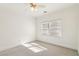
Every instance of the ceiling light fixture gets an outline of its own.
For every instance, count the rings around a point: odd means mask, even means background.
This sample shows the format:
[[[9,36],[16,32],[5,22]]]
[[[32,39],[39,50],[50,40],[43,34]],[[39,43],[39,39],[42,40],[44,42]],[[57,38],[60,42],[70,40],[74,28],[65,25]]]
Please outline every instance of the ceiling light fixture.
[[[36,11],[41,8],[45,8],[47,6],[37,3],[30,3],[30,6],[32,11]]]
[[[33,11],[36,11],[37,9],[37,4],[35,3],[30,3],[31,7],[32,12]]]

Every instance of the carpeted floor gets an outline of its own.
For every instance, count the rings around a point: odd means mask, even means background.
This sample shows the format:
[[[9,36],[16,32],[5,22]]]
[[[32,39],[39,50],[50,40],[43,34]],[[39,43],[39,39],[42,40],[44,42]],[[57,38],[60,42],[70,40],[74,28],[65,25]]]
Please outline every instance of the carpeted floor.
[[[42,51],[37,53],[34,53],[34,52],[30,50],[26,47],[22,45],[17,46],[13,48],[5,50],[5,51],[0,52],[0,56],[77,56],[77,51],[70,49],[58,46],[46,43],[38,41],[33,41],[33,43],[37,43],[46,48],[47,50]]]

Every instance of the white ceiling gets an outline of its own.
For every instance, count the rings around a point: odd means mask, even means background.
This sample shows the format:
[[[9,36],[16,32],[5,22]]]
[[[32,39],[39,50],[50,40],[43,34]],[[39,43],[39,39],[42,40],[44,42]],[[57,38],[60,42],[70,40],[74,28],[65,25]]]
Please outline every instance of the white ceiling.
[[[44,5],[46,7],[42,8],[38,8],[36,12],[35,10],[34,12],[28,9],[31,9],[29,8],[26,9],[29,10],[30,13],[34,16],[39,16],[44,14],[44,11],[48,11],[46,12],[49,13],[57,11],[64,8],[69,7],[73,5],[75,4],[73,4],[69,3],[71,4],[65,3],[41,3],[38,5]]]
[[[11,10],[16,13],[22,13],[23,15],[23,13],[27,15],[36,16],[40,16],[44,14],[44,11],[47,11],[47,13],[54,12],[61,9],[74,5],[73,3],[41,3],[38,5],[44,5],[46,7],[42,8],[38,8],[36,12],[35,10],[34,13],[30,8],[30,7],[29,3],[15,3],[17,4],[13,3],[8,3],[10,4],[7,3],[5,4],[0,4],[0,9],[6,8],[4,9],[9,10]]]

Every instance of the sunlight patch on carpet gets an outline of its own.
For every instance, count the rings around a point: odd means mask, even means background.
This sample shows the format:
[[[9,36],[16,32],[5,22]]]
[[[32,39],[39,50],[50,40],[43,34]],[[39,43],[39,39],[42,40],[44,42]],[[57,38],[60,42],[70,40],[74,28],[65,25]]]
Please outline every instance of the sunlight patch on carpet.
[[[25,44],[21,44],[30,50],[35,53],[42,52],[48,49],[39,44],[35,43],[23,43]]]

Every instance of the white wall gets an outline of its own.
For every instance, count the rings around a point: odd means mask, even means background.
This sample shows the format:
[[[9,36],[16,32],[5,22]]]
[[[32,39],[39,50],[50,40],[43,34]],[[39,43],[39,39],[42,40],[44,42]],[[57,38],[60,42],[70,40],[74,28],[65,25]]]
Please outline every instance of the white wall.
[[[78,45],[78,56],[79,54],[79,13],[78,11],[78,15],[77,19],[78,21],[77,22],[78,30],[77,28],[78,33],[77,31],[78,35],[77,34],[78,37],[78,41],[77,39],[78,43],[77,41]],[[79,9],[77,10],[79,11]]]
[[[77,12],[76,10],[77,14],[77,18],[76,16],[77,22],[77,37],[78,41],[77,39],[78,47],[78,56],[79,54],[79,3],[77,6]]]
[[[76,49],[77,49],[77,35],[75,34],[77,34],[76,30],[77,32],[76,19],[76,14],[75,10],[76,12],[76,7],[75,6],[71,6],[73,7],[66,8],[62,10],[57,11],[53,13],[52,12],[47,15],[48,14],[43,15],[39,17],[37,17],[37,39],[42,41],[54,44],[58,45],[69,48]],[[49,20],[53,20],[55,18],[62,19],[62,23],[63,27],[62,30],[63,28],[62,32],[63,30],[62,34],[63,33],[62,39],[55,39],[51,37],[42,35],[40,29],[40,22],[43,21]]]
[[[21,5],[16,4],[12,5],[14,4],[2,4],[4,5],[0,4],[0,51],[13,47],[20,44],[24,42],[27,42],[35,40],[35,22],[33,18],[28,16],[27,12],[26,15],[24,11],[23,13],[23,10],[20,10],[15,7],[18,6],[19,7]],[[7,6],[4,6],[5,5]]]

